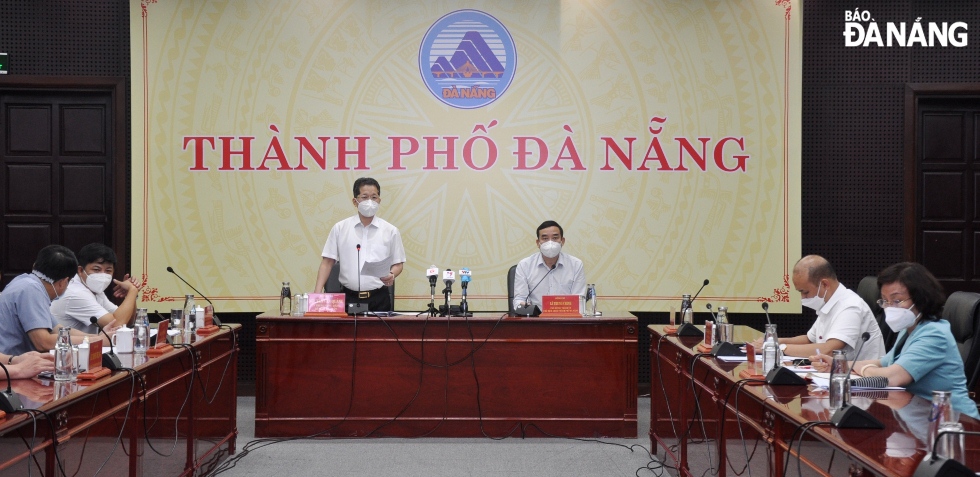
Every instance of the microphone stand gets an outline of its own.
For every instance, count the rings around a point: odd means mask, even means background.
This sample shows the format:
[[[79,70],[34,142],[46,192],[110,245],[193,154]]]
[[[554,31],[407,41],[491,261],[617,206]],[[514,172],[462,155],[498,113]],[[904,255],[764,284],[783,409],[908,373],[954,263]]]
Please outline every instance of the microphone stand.
[[[884,429],[885,425],[865,410],[850,403],[849,395],[844,397],[848,402],[835,412],[830,419],[834,426],[840,428]],[[855,354],[855,358],[851,363],[846,375],[846,379],[850,379],[850,375],[864,345],[870,337],[870,333],[866,332],[862,335],[862,340]]]
[[[360,257],[361,245],[356,243],[357,255],[358,285],[357,303],[348,304],[348,314],[355,316],[359,314],[367,314],[369,310],[368,305],[362,302],[361,293],[361,266]]]
[[[437,277],[437,274],[428,276],[430,287],[430,295],[431,293],[430,301],[427,312],[429,317],[433,317],[438,316],[438,311],[434,304],[435,289]]]
[[[705,334],[692,323],[683,322],[678,327],[676,332],[678,336],[692,336],[703,337]],[[693,303],[706,286],[709,284],[709,279],[704,279],[702,286],[690,301],[688,305],[692,311],[692,319],[693,317]],[[681,309],[682,318],[685,309]]]
[[[114,348],[111,337],[107,334],[101,325],[99,325],[97,317],[90,317],[90,322],[97,327],[100,332],[105,336],[109,343],[110,348],[110,352],[102,355],[102,366],[112,371],[122,368],[121,362],[118,356],[114,352]]]
[[[2,368],[6,376],[7,382],[7,387],[6,391],[0,392],[0,410],[8,413],[23,410],[23,405],[18,396],[12,392],[10,375],[6,367],[3,363],[0,363],[0,368]]]
[[[179,274],[176,273],[172,267],[168,266],[167,271],[173,274],[180,280],[208,302],[212,308],[212,316],[213,324],[217,326],[221,326],[221,322],[217,315],[213,312],[215,307],[212,301],[188,282],[182,278]]]
[[[962,463],[952,458],[942,457],[937,456],[935,450],[936,446],[945,435],[970,435],[975,436],[980,435],[980,432],[972,431],[956,431],[946,430],[938,433],[929,454],[921,461],[914,472],[913,477],[975,477],[976,474]]]
[[[518,316],[536,316],[540,314],[540,309],[530,301],[530,297],[533,292],[547,277],[556,267],[557,264],[551,267],[535,286],[530,289],[527,296],[525,305],[514,310],[514,314]]]
[[[468,281],[461,281],[462,297],[460,307],[460,316],[466,317],[473,316],[468,311],[467,295],[467,291]]]

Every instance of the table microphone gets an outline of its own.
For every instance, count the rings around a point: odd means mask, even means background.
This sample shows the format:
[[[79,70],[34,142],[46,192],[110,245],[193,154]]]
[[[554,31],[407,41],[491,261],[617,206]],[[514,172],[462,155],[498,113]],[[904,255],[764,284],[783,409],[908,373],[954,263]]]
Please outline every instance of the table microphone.
[[[772,324],[769,316],[768,309],[769,307],[768,302],[763,302],[761,305],[765,313],[766,318],[767,320],[767,324]]]
[[[23,410],[23,405],[18,396],[12,392],[10,375],[6,367],[3,363],[0,363],[0,368],[2,368],[6,376],[7,382],[7,387],[6,391],[0,392],[0,410],[1,410],[7,413]]]
[[[361,264],[360,259],[361,245],[356,243],[357,257],[358,285],[357,303],[347,304],[348,308],[348,315],[355,315],[362,314],[366,315],[369,311],[368,305],[362,302],[361,295]]]
[[[194,291],[208,302],[211,306],[213,311],[216,309],[212,301],[206,296],[181,277],[180,275],[176,273],[172,267],[169,266],[165,269],[169,272],[173,274],[184,283],[187,285]],[[213,313],[213,324],[217,326],[221,326],[221,322],[216,313]]]
[[[683,322],[679,325],[676,332],[678,336],[694,336],[703,337],[705,333],[699,329],[692,323]],[[709,284],[709,280],[705,279],[701,287],[688,304],[691,308],[693,317],[693,302],[705,287]],[[681,311],[683,315],[684,310]]]
[[[949,434],[962,435],[971,435],[975,436],[980,435],[980,432],[972,431],[948,430],[944,430],[939,432],[933,444],[930,454],[920,462],[912,477],[975,477],[975,473],[960,462],[955,459],[937,456],[935,451],[936,446],[940,441],[942,437]]]
[[[849,403],[836,410],[831,419],[832,424],[838,428],[884,429],[884,425],[867,411]],[[861,336],[861,341],[855,354],[855,358],[852,362],[846,374],[849,378],[861,350],[870,337],[870,332],[864,332]]]
[[[746,356],[745,352],[741,350],[741,346],[736,345],[730,341],[720,341],[711,348],[711,355],[717,357],[741,357]],[[719,330],[718,334],[721,336],[721,332],[719,326],[723,323],[719,323],[717,315],[712,309],[712,305],[709,303],[705,305],[715,320],[715,328]]]
[[[525,305],[514,310],[515,315],[526,316],[536,316],[540,314],[540,309],[530,301],[530,297],[533,292],[557,266],[557,263],[551,267],[535,286],[530,289],[527,296]]]
[[[90,317],[90,322],[97,327],[100,332],[107,338],[110,348],[110,353],[102,353],[102,366],[112,371],[114,371],[122,367],[121,362],[118,357],[114,352],[114,349],[111,337],[107,334],[103,328],[98,322],[98,318],[94,316]]]

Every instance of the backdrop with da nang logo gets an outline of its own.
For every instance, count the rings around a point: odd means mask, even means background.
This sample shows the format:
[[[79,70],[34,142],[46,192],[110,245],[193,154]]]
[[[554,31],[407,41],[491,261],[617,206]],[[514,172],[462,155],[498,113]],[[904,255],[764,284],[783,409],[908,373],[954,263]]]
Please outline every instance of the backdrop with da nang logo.
[[[190,290],[165,270],[170,266],[215,301],[220,312],[276,310],[281,281],[291,281],[293,292],[312,292],[323,246],[332,224],[353,214],[352,183],[360,176],[374,177],[382,184],[380,216],[400,228],[408,259],[396,285],[398,310],[424,310],[430,297],[425,268],[471,268],[471,310],[506,310],[506,274],[509,267],[535,251],[535,229],[543,220],[556,219],[565,228],[565,252],[581,258],[606,314],[677,307],[681,293],[695,293],[705,278],[712,280],[701,296],[732,311],[759,311],[759,301],[770,301],[774,312],[799,312],[799,297],[790,292],[789,274],[800,253],[801,10],[798,1],[778,0],[732,2],[613,0],[601,2],[546,1],[418,2],[291,0],[132,0],[132,274],[141,279],[143,306],[164,310]]]

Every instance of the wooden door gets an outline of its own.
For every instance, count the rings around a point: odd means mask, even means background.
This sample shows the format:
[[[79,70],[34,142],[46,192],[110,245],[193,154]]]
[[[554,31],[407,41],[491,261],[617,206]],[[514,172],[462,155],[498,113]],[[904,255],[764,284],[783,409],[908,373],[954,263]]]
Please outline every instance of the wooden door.
[[[86,243],[101,242],[113,246],[113,218],[114,183],[113,164],[120,152],[115,145],[113,91],[73,91],[5,89],[0,84],[0,182],[3,190],[0,194],[0,229],[2,236],[0,243],[0,285],[4,286],[15,276],[30,270],[38,249],[50,244],[62,244],[76,252]]]
[[[912,252],[909,258],[925,265],[940,281],[948,294],[960,290],[980,292],[980,95],[936,92],[931,94],[919,94],[915,102],[914,185],[905,192],[914,197],[914,217],[912,246],[905,249]]]

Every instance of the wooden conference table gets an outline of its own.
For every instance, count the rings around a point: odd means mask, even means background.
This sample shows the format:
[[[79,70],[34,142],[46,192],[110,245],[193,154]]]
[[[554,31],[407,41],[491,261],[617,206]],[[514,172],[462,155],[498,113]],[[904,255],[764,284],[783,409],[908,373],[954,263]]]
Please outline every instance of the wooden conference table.
[[[709,356],[698,355],[697,346],[701,339],[665,334],[663,325],[650,325],[651,341],[651,444],[662,448],[682,476],[700,475],[711,466],[720,477],[733,474],[745,465],[739,428],[739,422],[749,452],[760,438],[770,475],[782,475],[787,459],[791,459],[790,474],[796,475],[797,457],[815,475],[862,475],[911,476],[926,453],[927,429],[931,403],[904,391],[853,392],[852,403],[865,409],[885,425],[883,430],[837,429],[829,425],[816,425],[806,432],[807,442],[820,441],[820,446],[805,446],[800,456],[798,443],[800,426],[811,422],[830,420],[831,413],[826,391],[808,386],[774,386],[762,384],[739,383],[741,371],[750,365],[746,363],[726,363]],[[714,441],[711,461],[693,462],[690,441],[705,437]],[[967,438],[967,465],[972,469],[980,469],[980,454],[972,450],[977,443]],[[749,341],[762,335],[759,331],[737,325],[735,341]],[[963,416],[961,421],[966,431],[980,431],[980,422]],[[696,417],[698,406],[704,419]],[[731,446],[737,446],[738,452],[732,452]],[[791,441],[794,449],[787,453]]]
[[[77,383],[35,379],[14,380],[11,384],[26,408],[38,409],[36,422],[24,412],[11,413],[0,420],[0,476],[123,475],[165,476],[196,475],[216,466],[226,456],[235,452],[237,397],[237,340],[241,325],[233,324],[207,337],[180,335],[173,337],[175,343],[190,343],[190,348],[177,348],[161,357],[147,359],[144,354],[118,354],[124,367],[133,368],[146,383],[145,396],[139,380],[126,371],[118,371],[87,386]]]
[[[637,318],[510,318],[497,315],[460,318],[402,316],[390,317],[298,317],[263,314],[257,318],[256,436],[378,437],[383,436],[413,437],[596,436],[636,437]]]

